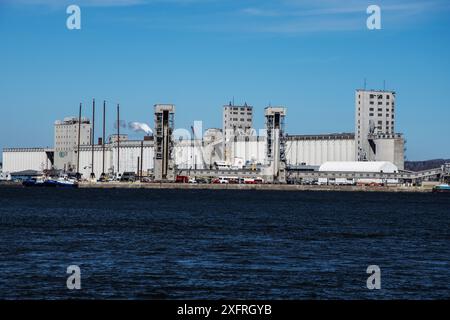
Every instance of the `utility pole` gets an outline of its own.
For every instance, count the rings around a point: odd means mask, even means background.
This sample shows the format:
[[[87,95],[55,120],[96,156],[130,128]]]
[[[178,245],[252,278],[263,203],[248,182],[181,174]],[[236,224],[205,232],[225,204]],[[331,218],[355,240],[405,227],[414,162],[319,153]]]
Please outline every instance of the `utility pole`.
[[[91,143],[92,152],[91,159],[91,178],[93,178],[95,177],[94,168],[94,154],[95,136],[95,99],[93,99],[93,107],[92,120],[92,124]]]
[[[106,101],[104,101],[103,106],[103,126],[102,145],[102,174],[104,177],[105,173],[105,127],[106,109]]]

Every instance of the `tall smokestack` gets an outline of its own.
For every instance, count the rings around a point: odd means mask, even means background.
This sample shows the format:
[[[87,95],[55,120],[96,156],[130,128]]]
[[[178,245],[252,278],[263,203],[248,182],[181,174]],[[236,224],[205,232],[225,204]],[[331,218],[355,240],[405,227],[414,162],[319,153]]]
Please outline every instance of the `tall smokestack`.
[[[120,171],[120,107],[118,103],[117,105],[117,173],[121,172]]]
[[[80,138],[81,132],[80,134],[81,128],[81,119],[82,107],[82,103],[80,103],[79,110],[78,128],[78,136],[77,153],[77,178],[81,177],[80,176],[79,163],[80,165]]]
[[[140,160],[141,158],[140,167],[140,179],[142,179],[143,171],[143,147],[144,143],[145,142],[141,141],[141,156]]]
[[[93,106],[92,121],[92,125],[91,144],[92,150],[91,169],[91,178],[93,178],[95,177],[94,170],[94,154],[95,136],[95,99],[93,99]]]

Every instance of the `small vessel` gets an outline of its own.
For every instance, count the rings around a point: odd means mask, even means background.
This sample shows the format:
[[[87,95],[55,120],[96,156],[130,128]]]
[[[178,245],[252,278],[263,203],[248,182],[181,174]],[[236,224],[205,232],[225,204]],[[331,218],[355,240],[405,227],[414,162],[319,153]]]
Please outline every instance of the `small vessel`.
[[[438,193],[450,193],[450,185],[448,184],[440,184],[442,185],[438,185],[433,188],[433,192]]]
[[[73,188],[77,188],[78,186],[78,182],[74,179],[70,179],[69,177],[65,176],[64,177],[54,178],[32,178],[27,180],[22,183],[24,187],[54,187]]]
[[[40,187],[45,185],[45,179],[41,178],[31,178],[22,182],[22,185],[28,187]]]
[[[57,187],[75,188],[79,187],[78,186],[78,184],[77,180],[66,177],[62,177],[64,178],[59,178],[57,181]]]
[[[68,176],[63,176],[65,177],[60,177],[56,179],[50,179],[46,181],[49,186],[59,187],[70,188],[77,188],[78,186],[78,182],[74,179],[69,178]]]

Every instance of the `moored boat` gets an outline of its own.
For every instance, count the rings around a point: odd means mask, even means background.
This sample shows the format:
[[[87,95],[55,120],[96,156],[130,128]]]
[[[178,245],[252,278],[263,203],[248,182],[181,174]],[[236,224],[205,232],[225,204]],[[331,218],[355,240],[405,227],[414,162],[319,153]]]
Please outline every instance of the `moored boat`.
[[[33,178],[26,180],[21,184],[26,187],[55,187],[72,188],[76,188],[78,187],[78,183],[75,179],[71,179],[66,176],[65,177],[61,177],[53,179],[54,178]]]
[[[433,192],[440,193],[450,193],[450,185],[448,184],[440,184],[442,185],[438,185],[433,188]]]
[[[22,185],[28,187],[40,187],[45,185],[45,180],[41,178],[31,178],[22,182]]]
[[[67,177],[61,177],[56,180],[56,186],[59,187],[72,188],[76,188],[78,187],[78,183],[75,179],[71,179]]]

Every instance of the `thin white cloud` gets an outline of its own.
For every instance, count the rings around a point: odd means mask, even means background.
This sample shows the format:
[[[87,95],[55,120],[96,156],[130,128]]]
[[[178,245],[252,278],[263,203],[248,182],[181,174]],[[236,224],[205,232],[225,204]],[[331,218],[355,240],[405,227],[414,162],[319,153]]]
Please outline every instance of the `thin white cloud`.
[[[6,4],[18,6],[22,5],[35,6],[61,7],[73,4],[81,6],[127,6],[141,4],[145,1],[141,0],[5,0]]]
[[[367,17],[366,8],[371,4],[378,4],[381,8],[383,18],[387,18],[391,26],[400,26],[409,22],[411,18],[425,19],[429,13],[437,12],[450,9],[448,1],[446,0],[423,1],[419,0],[378,0],[374,1],[362,0],[349,0],[345,1],[337,0],[285,0],[273,7],[270,2],[264,2],[259,6],[241,9],[239,13],[255,21],[257,25],[251,29],[259,32],[282,33],[292,34],[325,31],[340,31],[363,30],[365,27],[365,20]]]
[[[186,4],[203,1],[207,0],[3,0],[5,3],[15,5],[32,5],[39,6],[60,7],[69,5],[73,4],[81,6],[94,7],[100,7],[123,6],[132,6],[148,4],[155,3],[173,3]]]
[[[377,4],[375,1],[341,1],[338,3],[332,0],[320,1],[313,2],[309,1],[302,1],[297,3],[297,1],[289,1],[290,5],[280,5],[275,8],[265,7],[250,7],[242,9],[241,13],[252,16],[269,17],[277,16],[281,17],[300,16],[340,15],[357,14],[365,11],[369,4]],[[444,8],[448,8],[448,3],[441,0],[433,1],[410,1],[399,0],[395,1],[377,1],[382,10],[390,12],[394,11],[411,12],[426,12],[434,9],[436,10]]]

